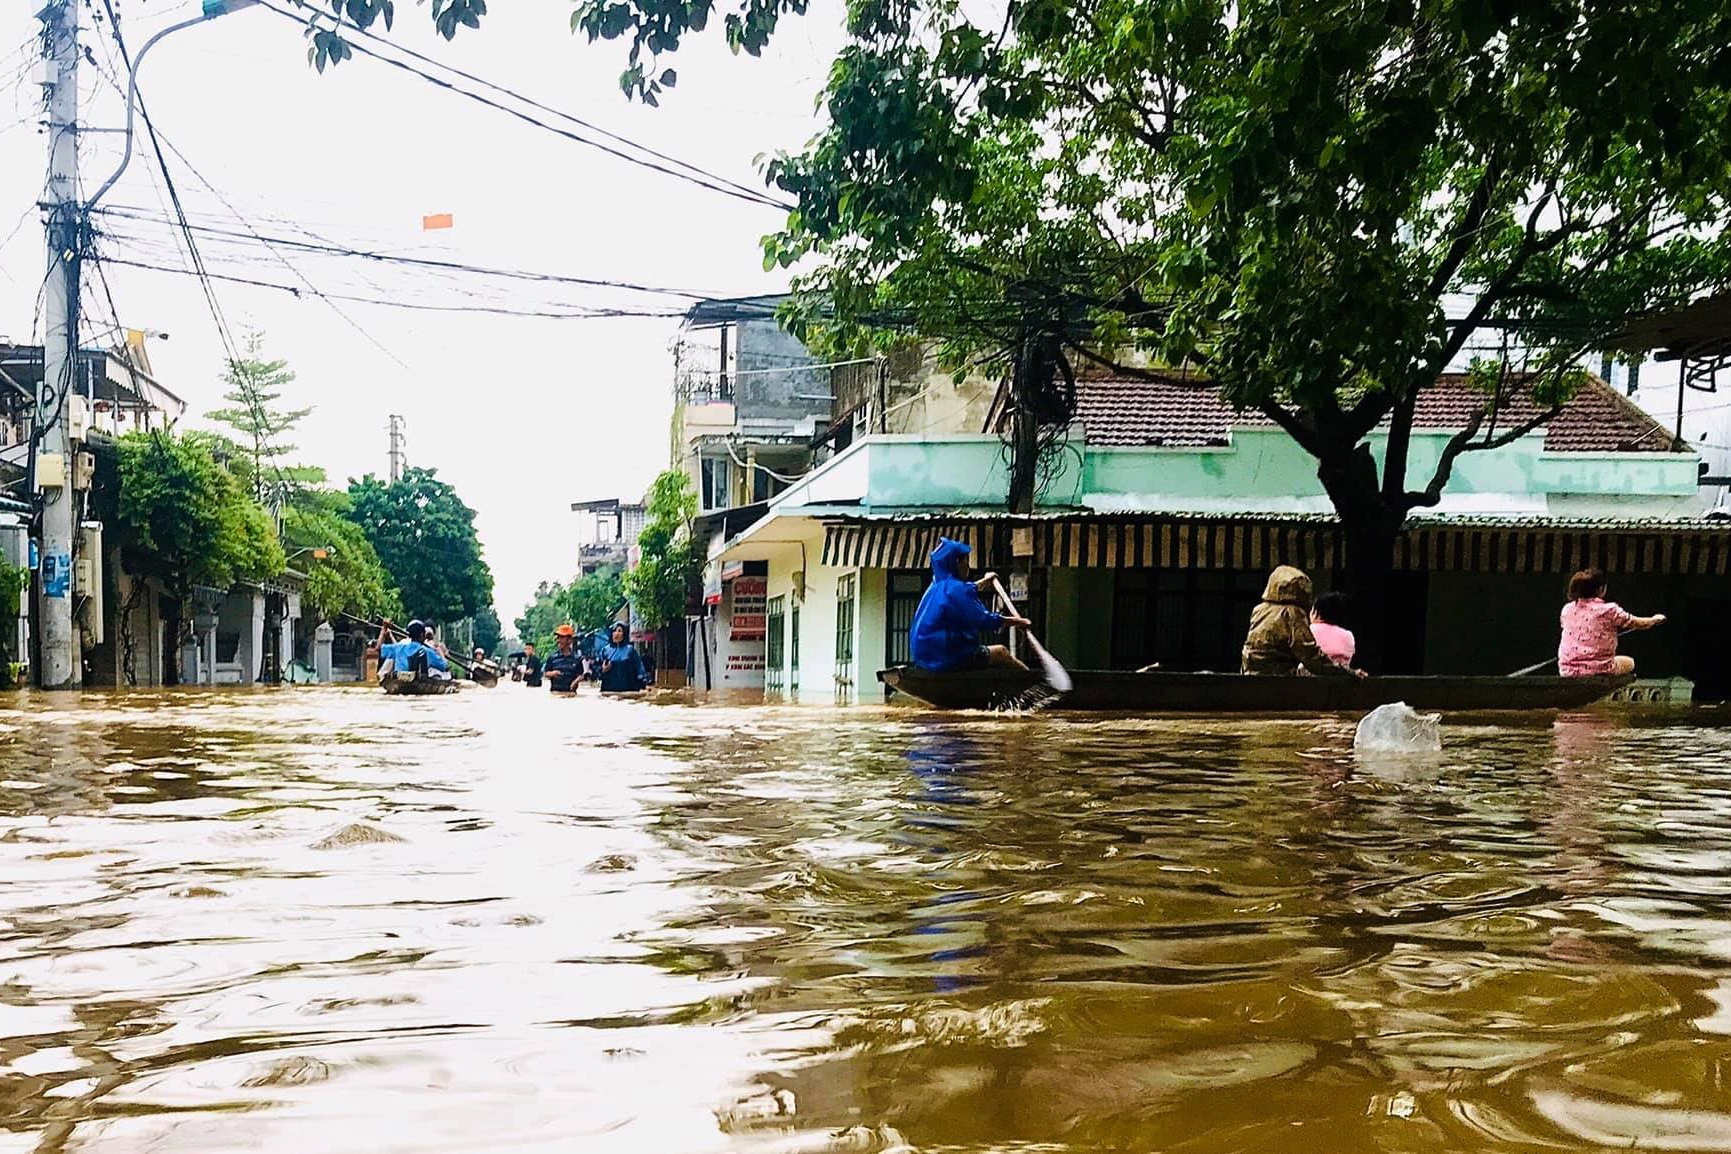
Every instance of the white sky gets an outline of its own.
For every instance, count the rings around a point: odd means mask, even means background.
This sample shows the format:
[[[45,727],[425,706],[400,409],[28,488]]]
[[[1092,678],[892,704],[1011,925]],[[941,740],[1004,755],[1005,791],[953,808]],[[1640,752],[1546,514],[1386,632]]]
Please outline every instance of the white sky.
[[[574,144],[361,56],[318,76],[307,64],[300,30],[282,17],[255,7],[173,35],[149,53],[139,83],[157,127],[261,234],[307,239],[301,228],[341,244],[494,266],[632,281],[724,295],[780,290],[786,277],[762,272],[759,238],[782,222],[779,212],[722,197]],[[254,326],[300,376],[284,403],[316,407],[299,432],[300,460],[328,468],[334,480],[387,469],[387,414],[404,414],[410,463],[436,467],[475,510],[501,616],[509,624],[541,579],[568,580],[591,518],[569,511],[572,500],[638,495],[669,458],[672,319],[550,320],[416,312],[354,302],[339,306],[377,345],[319,299],[218,282],[218,299],[237,337]],[[818,128],[813,105],[841,37],[839,6],[786,22],[765,59],[731,56],[716,26],[671,59],[680,81],[658,110],[625,101],[615,81],[626,60],[624,43],[592,45],[569,31],[570,4],[507,3],[448,45],[435,36],[425,6],[400,3],[394,40],[754,188],[758,155],[802,145]],[[0,336],[29,340],[44,266],[38,210],[45,160],[35,65],[38,3],[11,2],[0,19]],[[111,266],[107,274],[122,324],[169,333],[150,348],[155,374],[199,416],[219,403],[223,350],[197,282],[189,277]],[[474,299],[519,308],[582,305],[679,308],[680,300],[444,275],[283,250],[290,263],[323,292],[445,303]],[[107,218],[103,253],[155,264],[184,265],[167,225]],[[206,236],[199,242],[212,272],[305,284],[267,249]],[[197,12],[194,0],[118,0],[124,33],[134,53],[153,31]],[[145,139],[142,152],[103,203],[166,216]],[[171,152],[169,166],[194,224],[247,230]],[[121,125],[122,99],[88,64],[80,70],[86,124]],[[80,156],[87,192],[110,173],[119,156],[119,136],[89,135]],[[117,57],[89,2],[80,14],[83,40],[105,66]],[[454,213],[454,231],[422,233],[422,215]]]

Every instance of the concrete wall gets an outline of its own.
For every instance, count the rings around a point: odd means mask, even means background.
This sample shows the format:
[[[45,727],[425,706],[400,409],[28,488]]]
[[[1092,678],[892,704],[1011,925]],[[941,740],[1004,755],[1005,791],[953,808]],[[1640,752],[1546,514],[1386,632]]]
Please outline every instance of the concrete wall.
[[[772,419],[794,421],[814,416],[820,424],[828,422],[831,407],[829,370],[813,368],[807,371],[782,371],[816,361],[802,343],[781,330],[773,320],[744,321],[736,325],[733,394],[740,421]]]
[[[1315,461],[1279,430],[1250,427],[1235,430],[1231,447],[1179,449],[1088,446],[1078,435],[1039,501],[1045,507],[1085,506],[1100,512],[1164,511],[1199,512],[1327,513],[1333,509],[1315,474]],[[1697,509],[1697,458],[1689,454],[1600,453],[1554,454],[1543,451],[1543,438],[1534,435],[1498,450],[1466,454],[1458,460],[1438,512],[1497,514],[1518,512],[1585,517],[1685,516]],[[1002,504],[1008,483],[1001,441],[988,435],[898,436],[880,434],[857,443],[787,491],[780,507],[849,503],[870,507],[989,507]],[[1409,474],[1412,485],[1429,478],[1448,435],[1414,433]]]

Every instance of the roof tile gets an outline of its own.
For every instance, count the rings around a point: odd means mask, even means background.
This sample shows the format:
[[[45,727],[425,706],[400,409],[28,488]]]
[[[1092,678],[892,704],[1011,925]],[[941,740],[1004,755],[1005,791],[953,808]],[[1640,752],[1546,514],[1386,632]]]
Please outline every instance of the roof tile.
[[[1176,376],[1159,379],[1089,378],[1077,380],[1077,413],[1091,443],[1112,446],[1153,446],[1190,448],[1228,445],[1233,426],[1267,426],[1273,422],[1258,412],[1236,412],[1212,386],[1193,379]],[[1544,426],[1545,449],[1552,452],[1672,452],[1672,436],[1651,416],[1596,377],[1590,377],[1560,413]],[[1413,426],[1429,430],[1457,430],[1464,427],[1486,399],[1465,374],[1448,373],[1419,395]],[[1496,416],[1495,427],[1508,428],[1538,416],[1542,408],[1519,387]]]

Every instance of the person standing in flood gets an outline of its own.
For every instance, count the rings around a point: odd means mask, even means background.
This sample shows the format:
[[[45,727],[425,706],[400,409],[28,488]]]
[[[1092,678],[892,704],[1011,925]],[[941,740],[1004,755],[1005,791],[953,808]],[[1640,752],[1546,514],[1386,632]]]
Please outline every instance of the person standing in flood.
[[[970,546],[942,537],[930,557],[934,577],[916,609],[910,628],[910,657],[917,667],[938,672],[971,670],[992,666],[1027,668],[1004,645],[982,645],[979,635],[1008,625],[1027,629],[1032,623],[1023,617],[1002,615],[986,608],[980,593],[995,580],[995,574],[989,572],[977,581],[967,579]]]
[[[543,666],[543,672],[553,693],[574,693],[581,679],[582,671],[582,657],[575,649],[575,630],[570,624],[562,624],[554,630],[556,651],[547,658]]]
[[[641,657],[629,639],[628,627],[623,622],[617,622],[610,627],[607,644],[599,651],[600,687],[602,692],[611,694],[640,692],[646,687],[648,680]]]
[[[1241,672],[1254,675],[1295,675],[1303,671],[1319,676],[1366,676],[1364,671],[1350,669],[1335,663],[1319,646],[1311,626],[1313,588],[1310,578],[1299,568],[1284,565],[1276,568],[1270,576],[1260,602],[1253,611],[1248,636],[1241,655]]]
[[[1663,613],[1646,618],[1632,614],[1616,603],[1604,600],[1609,586],[1605,574],[1596,568],[1574,573],[1568,587],[1569,601],[1560,612],[1561,634],[1558,655],[1558,672],[1565,677],[1633,674],[1635,667],[1634,659],[1617,653],[1618,637],[1622,631],[1651,629],[1667,621]]]
[[[522,683],[528,688],[539,688],[542,684],[542,660],[537,653],[534,643],[525,643],[523,650],[510,654],[510,658],[517,663]]]

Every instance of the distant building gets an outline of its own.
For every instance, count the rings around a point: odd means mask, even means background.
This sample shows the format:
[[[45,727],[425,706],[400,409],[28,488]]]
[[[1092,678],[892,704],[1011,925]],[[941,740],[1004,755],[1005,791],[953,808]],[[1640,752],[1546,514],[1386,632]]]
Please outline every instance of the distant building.
[[[594,536],[592,540],[579,544],[577,577],[588,576],[608,566],[628,567],[631,559],[631,551],[636,545],[646,521],[646,508],[641,502],[627,502],[615,498],[573,503],[570,510],[577,513],[588,513],[593,516]]]

